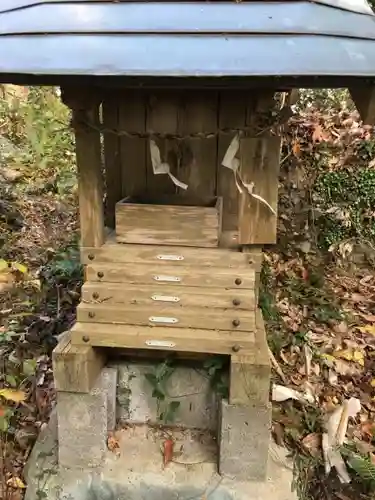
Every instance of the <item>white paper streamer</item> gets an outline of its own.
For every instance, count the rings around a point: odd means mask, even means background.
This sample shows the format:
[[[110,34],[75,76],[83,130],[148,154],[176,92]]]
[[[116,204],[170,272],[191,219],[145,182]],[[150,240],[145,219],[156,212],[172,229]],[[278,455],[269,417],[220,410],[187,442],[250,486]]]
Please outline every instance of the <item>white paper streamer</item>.
[[[275,215],[277,215],[275,209],[262,197],[258,195],[253,192],[255,186],[254,182],[245,183],[241,177],[240,172],[239,174],[240,160],[236,156],[239,149],[240,143],[240,139],[237,133],[232,140],[226,152],[222,161],[223,166],[232,170],[234,175],[236,186],[238,190],[242,195],[243,191],[243,187],[247,191],[250,196],[267,206],[270,211]]]
[[[163,174],[167,174],[175,185],[185,190],[188,188],[188,185],[178,180],[170,171],[170,167],[168,163],[161,161],[160,150],[154,140],[150,140],[150,148],[151,160],[153,169],[153,173],[156,175]]]

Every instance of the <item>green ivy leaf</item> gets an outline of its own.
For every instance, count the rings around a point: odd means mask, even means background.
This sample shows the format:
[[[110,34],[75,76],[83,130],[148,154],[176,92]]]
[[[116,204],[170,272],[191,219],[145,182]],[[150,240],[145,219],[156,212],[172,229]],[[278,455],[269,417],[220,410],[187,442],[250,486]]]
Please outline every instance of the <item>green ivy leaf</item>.
[[[152,397],[153,397],[159,400],[160,401],[164,401],[165,399],[165,395],[160,389],[156,388],[155,388],[152,393]]]
[[[146,380],[150,383],[153,388],[156,388],[158,385],[158,380],[154,373],[146,373],[145,376]]]
[[[5,378],[7,383],[12,387],[14,388],[18,385],[16,377],[14,375],[8,374]]]
[[[168,406],[164,414],[162,414],[164,418],[159,418],[162,420],[166,423],[173,423],[175,420],[177,411],[180,406],[180,402],[178,401],[171,401],[168,405]]]
[[[22,372],[23,370],[24,375],[28,377],[34,375],[36,371],[37,365],[37,364],[36,360],[32,359],[28,359],[30,360],[25,360],[23,363]]]

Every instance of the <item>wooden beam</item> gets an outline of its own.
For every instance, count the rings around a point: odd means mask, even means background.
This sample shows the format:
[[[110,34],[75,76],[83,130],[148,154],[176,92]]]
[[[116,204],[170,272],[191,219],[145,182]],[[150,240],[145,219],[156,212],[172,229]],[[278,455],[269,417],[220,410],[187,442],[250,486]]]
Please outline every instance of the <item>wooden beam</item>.
[[[253,185],[253,194],[262,197],[271,207],[272,211],[265,203],[250,195],[244,187],[239,197],[239,244],[244,245],[276,244],[278,193],[278,181],[280,161],[281,136],[267,136],[259,138],[242,138],[240,142],[240,175],[243,182],[247,185]]]
[[[70,332],[67,332],[54,350],[52,356],[54,380],[56,390],[61,391],[87,393],[91,390],[99,374],[105,363],[105,358],[102,353],[88,345],[72,345]]]
[[[104,151],[105,173],[106,197],[106,206],[105,221],[106,227],[115,229],[115,209],[116,203],[122,199],[122,179],[120,149],[120,139],[118,135],[111,133],[104,133]],[[119,130],[119,110],[118,105],[119,101],[116,94],[112,96],[107,96],[103,101],[103,124],[105,128]]]
[[[236,332],[220,330],[221,331],[187,328],[137,326],[114,324],[84,323],[78,321],[72,329],[72,342],[76,345],[85,345],[101,347],[126,348],[131,348],[151,350],[199,352],[215,354],[230,354],[235,351],[250,350],[254,341],[254,332]]]
[[[361,118],[365,124],[371,125],[375,125],[375,86],[364,86],[362,87],[353,87],[349,89],[351,96],[353,101],[356,106]]]
[[[259,309],[256,314],[257,325],[255,335],[255,342],[252,348],[231,356],[230,377],[230,391],[229,398],[230,404],[243,405],[248,405],[252,403],[268,403],[269,399],[271,372],[265,329],[261,311]]]
[[[104,242],[105,237],[104,226],[103,185],[100,132],[95,127],[99,122],[99,101],[92,100],[87,103],[87,107],[83,109],[77,107],[73,109],[73,121],[76,132],[76,151],[78,174],[79,198],[80,225],[81,233],[81,242],[82,246],[87,246],[100,247]]]
[[[140,137],[122,135],[120,139],[121,160],[122,172],[122,198],[142,193],[146,190],[146,167],[149,150],[148,140]],[[119,124],[120,130],[132,133],[146,133],[146,93],[140,89],[128,89],[118,94],[119,110]]]
[[[217,146],[217,137],[212,137],[208,138],[189,138],[180,143],[180,160],[177,167],[178,179],[188,185],[187,192],[179,188],[179,192],[185,196],[194,195],[194,197],[209,198],[215,196],[216,188]],[[214,90],[198,91],[190,91],[183,94],[183,98],[178,115],[178,133],[182,136],[197,133],[208,133],[217,129],[217,116],[218,94]]]

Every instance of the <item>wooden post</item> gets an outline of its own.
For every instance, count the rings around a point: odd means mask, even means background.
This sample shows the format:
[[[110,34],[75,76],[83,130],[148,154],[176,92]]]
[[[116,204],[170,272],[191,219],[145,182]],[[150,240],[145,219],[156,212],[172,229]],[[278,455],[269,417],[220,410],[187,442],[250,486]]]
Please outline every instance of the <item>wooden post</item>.
[[[260,403],[264,404],[269,402],[269,397],[271,378],[271,369],[268,352],[268,348],[264,323],[261,311],[259,309],[256,314],[256,327],[254,348],[245,352],[231,355],[229,403],[233,405],[242,405],[246,406],[252,403]]]
[[[77,392],[88,393],[93,386],[97,378],[105,363],[105,357],[102,353],[87,345],[72,345],[70,336],[70,332],[66,332],[64,336],[54,350],[52,356],[55,387],[57,391]]]
[[[244,189],[239,198],[239,241],[240,245],[257,244],[276,244],[277,211],[278,195],[278,182],[281,138],[277,135],[259,138],[242,138],[240,142],[240,174],[243,182],[248,185],[253,184],[253,193],[262,198],[271,206],[272,210],[262,201],[252,196]]]
[[[105,222],[107,227],[115,229],[115,209],[116,203],[122,199],[122,177],[120,151],[120,139],[118,135],[109,132],[104,134],[104,151],[105,173],[106,195],[106,207]],[[117,95],[113,96],[106,95],[103,101],[103,120],[104,128],[115,129],[119,129],[119,112]]]
[[[364,123],[364,124],[373,125],[375,124],[375,86],[360,86],[358,87],[354,87],[350,89],[351,96]]]
[[[76,155],[78,174],[79,202],[81,241],[83,247],[89,246],[98,247],[104,243],[104,232],[103,180],[100,131],[98,127],[99,123],[99,110],[101,102],[99,96],[89,88],[80,89],[68,87],[62,89],[62,99],[73,110],[73,124],[75,128],[76,148]]]

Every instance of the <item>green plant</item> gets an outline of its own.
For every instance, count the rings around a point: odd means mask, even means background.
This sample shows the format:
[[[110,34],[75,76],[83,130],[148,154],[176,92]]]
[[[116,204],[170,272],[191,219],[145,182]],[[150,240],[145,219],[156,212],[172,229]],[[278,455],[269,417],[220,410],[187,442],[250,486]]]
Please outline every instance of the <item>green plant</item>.
[[[321,214],[316,220],[319,230],[318,242],[321,246],[327,248],[346,239],[355,239],[366,240],[375,243],[375,214],[373,208],[375,204],[375,170],[371,168],[363,168],[355,171],[343,170],[328,172],[324,172],[318,176],[314,186],[314,194],[318,209]],[[366,151],[370,151],[371,158],[375,153],[375,141],[370,148],[366,145]]]
[[[175,370],[171,361],[167,360],[156,366],[154,371],[145,374],[145,377],[153,389],[152,395],[157,401],[157,407],[158,419],[165,424],[172,423],[175,421],[177,411],[180,406],[180,402],[176,400],[169,400],[171,399],[167,391],[167,383]]]
[[[227,359],[223,356],[212,356],[205,361],[203,366],[205,370],[210,381],[211,387],[217,395],[223,398],[228,398],[229,391],[228,370],[228,364]]]

